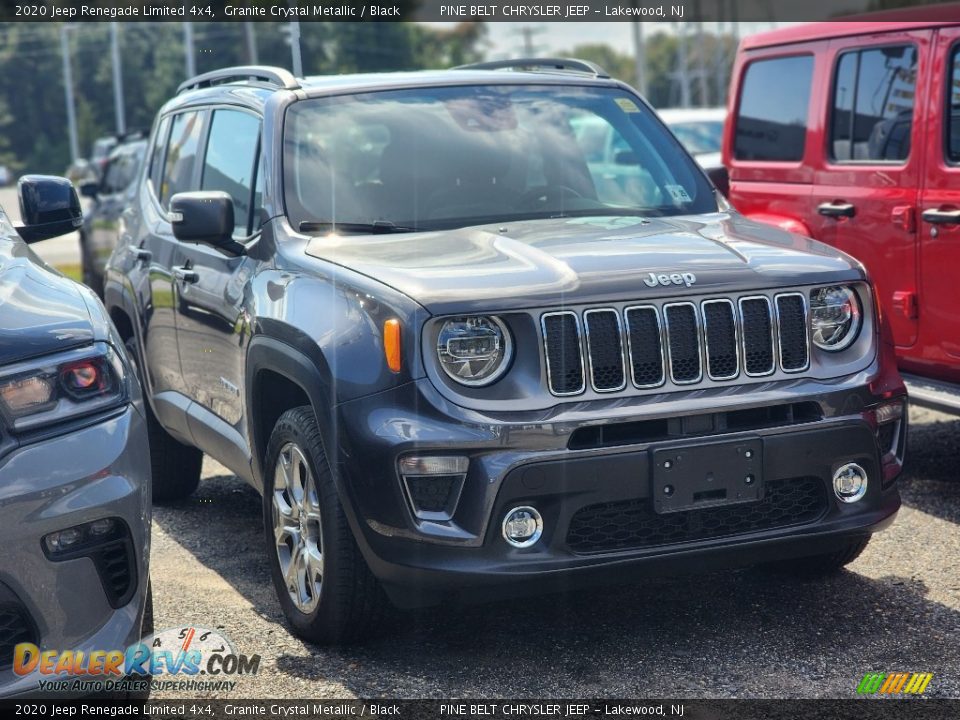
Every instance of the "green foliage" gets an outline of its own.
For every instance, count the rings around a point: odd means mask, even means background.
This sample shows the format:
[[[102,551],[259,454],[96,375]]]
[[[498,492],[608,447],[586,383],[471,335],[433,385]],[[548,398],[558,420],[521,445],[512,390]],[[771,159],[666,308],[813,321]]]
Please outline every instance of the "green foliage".
[[[0,23],[0,162],[19,172],[63,173],[70,162],[60,43],[60,23]],[[304,74],[328,74],[446,67],[482,59],[481,45],[486,28],[480,23],[465,23],[445,30],[406,22],[318,23],[300,23]],[[120,23],[120,41],[127,130],[149,128],[158,109],[186,77],[183,23]],[[80,155],[87,156],[96,138],[115,132],[115,119],[109,23],[79,23],[69,32]],[[200,73],[229,65],[249,64],[246,29],[253,30],[258,63],[290,67],[289,23],[228,23],[193,23],[196,71]],[[401,0],[402,7],[414,0]]]

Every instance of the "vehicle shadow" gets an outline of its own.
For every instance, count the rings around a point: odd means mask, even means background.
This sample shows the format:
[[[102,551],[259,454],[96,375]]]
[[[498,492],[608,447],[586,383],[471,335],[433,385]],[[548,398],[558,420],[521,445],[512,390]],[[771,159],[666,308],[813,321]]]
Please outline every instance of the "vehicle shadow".
[[[954,419],[950,416],[914,410],[911,414],[911,423],[908,440],[906,466],[900,482],[900,489],[904,505],[945,520],[960,524],[960,419]]]
[[[235,589],[265,622],[259,652],[270,661],[271,672],[297,679],[339,684],[358,697],[711,697],[734,696],[801,697],[852,697],[865,672],[922,671],[936,674],[926,695],[960,697],[959,663],[960,613],[941,602],[943,587],[933,599],[924,581],[898,573],[872,578],[851,570],[826,579],[804,581],[750,570],[650,581],[633,587],[602,588],[480,606],[448,605],[424,611],[399,613],[394,629],[382,639],[341,649],[318,647],[276,637],[288,629],[274,594],[263,547],[259,494],[232,476],[206,477],[192,500],[173,507],[157,508],[154,521],[171,538]],[[900,557],[894,567],[909,569]]]

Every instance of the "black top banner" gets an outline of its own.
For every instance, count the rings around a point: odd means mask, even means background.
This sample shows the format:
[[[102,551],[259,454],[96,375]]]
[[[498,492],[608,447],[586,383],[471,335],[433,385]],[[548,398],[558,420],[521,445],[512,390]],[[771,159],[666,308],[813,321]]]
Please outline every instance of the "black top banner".
[[[185,2],[142,0],[0,0],[0,20],[31,22],[151,21],[190,22],[218,21],[268,22],[287,21],[314,22],[421,21],[548,22],[748,22],[814,21],[860,19],[855,16],[870,13],[873,19],[901,22],[960,22],[960,2],[917,2],[909,0],[716,0],[526,0],[519,2],[440,0],[218,0]]]

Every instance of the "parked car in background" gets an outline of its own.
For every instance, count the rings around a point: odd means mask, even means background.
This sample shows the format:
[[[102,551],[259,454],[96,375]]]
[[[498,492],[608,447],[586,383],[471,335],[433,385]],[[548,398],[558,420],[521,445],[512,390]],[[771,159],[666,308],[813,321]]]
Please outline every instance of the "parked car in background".
[[[732,115],[725,136],[723,159],[729,169],[731,202],[748,217],[821,240],[861,260],[869,272],[896,342],[897,354],[914,403],[960,413],[960,314],[957,310],[960,258],[960,26],[954,13],[933,6],[924,10],[890,11],[875,19],[793,26],[744,38],[739,49],[731,86]]]
[[[721,156],[724,124],[727,113],[726,108],[708,108],[680,109],[658,109],[658,114],[685,147],[706,170],[722,167],[722,160]]]
[[[101,302],[92,291],[46,266],[25,244],[75,231],[81,222],[79,200],[68,179],[24,175],[19,183],[22,226],[15,228],[0,209],[0,399],[0,604],[0,697],[36,694],[39,681],[55,678],[35,671],[20,675],[13,667],[15,646],[27,642],[45,650],[80,651],[88,659],[92,651],[122,651],[140,639],[145,614],[150,618],[148,585],[151,491],[147,426],[135,369]]]
[[[80,185],[81,194],[91,199],[79,235],[83,281],[101,296],[103,292],[104,267],[117,242],[121,226],[120,220],[123,210],[131,200],[135,189],[133,184],[141,168],[146,147],[145,133],[140,132],[125,136],[111,152],[106,161],[102,175],[95,179],[89,179]]]
[[[0,187],[4,187],[10,184],[13,180],[13,175],[7,166],[3,165],[0,165]]]
[[[906,395],[861,265],[836,249],[747,219],[732,211],[677,140],[636,93],[588,62],[550,59],[484,63],[448,71],[304,78],[278,68],[232,67],[192,78],[160,110],[124,232],[107,268],[106,301],[118,330],[140,358],[149,405],[155,496],[171,501],[190,495],[199,481],[202,452],[214,457],[263,494],[264,547],[280,605],[295,633],[318,642],[344,642],[377,632],[393,601],[409,606],[613,582],[652,573],[767,563],[791,573],[828,573],[850,563],[898,511]],[[611,183],[586,134],[599,124],[621,144],[614,162],[636,186]]]
[[[89,160],[92,167],[97,176],[102,178],[107,161],[111,151],[120,142],[120,136],[114,135],[101,137],[97,139],[93,143]]]

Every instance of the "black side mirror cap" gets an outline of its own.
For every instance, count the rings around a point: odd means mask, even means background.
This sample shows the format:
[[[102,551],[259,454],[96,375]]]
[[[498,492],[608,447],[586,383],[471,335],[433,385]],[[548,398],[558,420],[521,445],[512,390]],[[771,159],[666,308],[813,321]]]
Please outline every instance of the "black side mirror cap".
[[[76,190],[70,181],[62,177],[38,175],[27,175],[20,178],[18,185],[19,206],[22,225],[16,228],[18,233],[25,242],[32,243],[74,232],[82,225],[82,211]]]
[[[204,243],[233,255],[242,254],[243,246],[235,241],[232,236],[235,228],[233,203],[230,195],[222,191],[194,191],[175,194],[170,201],[169,217],[175,237],[182,242]]]
[[[729,174],[727,168],[723,166],[709,168],[707,171],[708,176],[715,186],[721,193],[725,197],[729,197]]]

